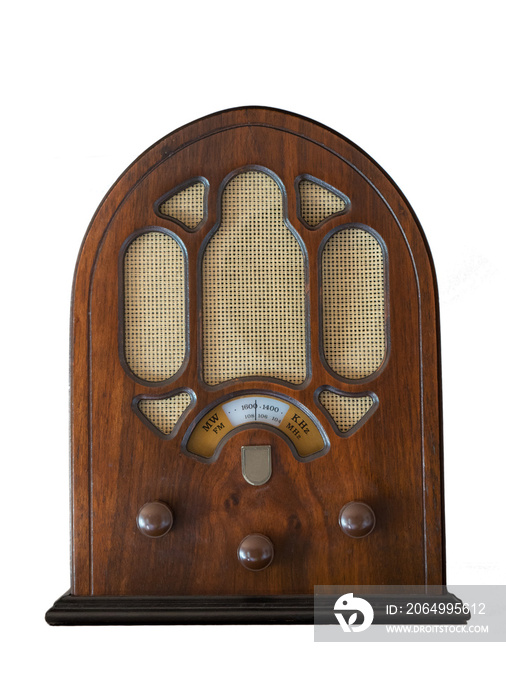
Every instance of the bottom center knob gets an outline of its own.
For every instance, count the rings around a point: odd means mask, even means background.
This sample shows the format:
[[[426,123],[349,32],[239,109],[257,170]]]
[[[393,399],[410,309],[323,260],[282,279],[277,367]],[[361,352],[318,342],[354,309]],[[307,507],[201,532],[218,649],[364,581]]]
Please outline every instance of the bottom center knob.
[[[239,545],[237,552],[238,559],[243,566],[249,570],[254,571],[259,571],[268,567],[272,562],[274,555],[274,548],[270,539],[262,534],[255,533],[246,536]]]

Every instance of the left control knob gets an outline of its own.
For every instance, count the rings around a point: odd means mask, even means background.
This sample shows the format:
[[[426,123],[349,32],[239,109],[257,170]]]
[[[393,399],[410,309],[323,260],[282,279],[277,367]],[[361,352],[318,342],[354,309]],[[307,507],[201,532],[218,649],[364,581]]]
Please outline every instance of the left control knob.
[[[161,537],[169,532],[173,525],[174,520],[172,511],[167,504],[161,501],[152,501],[144,504],[140,509],[137,516],[137,526],[141,533],[148,537],[154,538]]]

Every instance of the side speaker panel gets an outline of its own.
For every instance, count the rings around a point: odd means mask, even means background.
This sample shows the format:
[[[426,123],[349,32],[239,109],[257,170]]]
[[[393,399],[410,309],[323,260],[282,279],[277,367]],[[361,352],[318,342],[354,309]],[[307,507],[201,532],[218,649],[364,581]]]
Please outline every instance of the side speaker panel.
[[[338,376],[350,380],[364,380],[378,371],[385,359],[387,343],[385,308],[385,286],[386,270],[384,250],[377,237],[367,230],[351,227],[336,231],[327,240],[323,248],[321,260],[323,355],[330,369]]]
[[[147,382],[163,382],[175,375],[181,367],[186,353],[185,330],[185,262],[183,248],[173,237],[160,231],[149,231],[138,236],[131,242],[126,251],[123,264],[124,304],[124,351],[126,363],[135,376]]]

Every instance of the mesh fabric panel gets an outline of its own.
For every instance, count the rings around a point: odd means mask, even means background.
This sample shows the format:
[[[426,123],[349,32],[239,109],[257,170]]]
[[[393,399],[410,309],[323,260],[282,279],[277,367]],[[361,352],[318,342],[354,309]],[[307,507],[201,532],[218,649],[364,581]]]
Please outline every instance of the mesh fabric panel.
[[[324,390],[319,395],[319,401],[324,406],[331,416],[339,429],[343,433],[348,431],[358,423],[373,405],[373,399],[369,396],[358,396],[356,397],[344,396],[334,391]]]
[[[384,259],[381,245],[371,233],[357,228],[350,228],[337,232],[329,238],[323,251],[322,258],[323,338],[324,355],[330,368],[340,376],[350,379],[361,379],[369,376],[379,368],[384,358],[386,345],[384,285]]]
[[[168,436],[173,431],[174,427],[185,411],[191,403],[191,396],[185,392],[163,399],[152,399],[139,401],[138,408],[147,419],[161,432]]]
[[[203,379],[212,386],[237,377],[260,376],[271,377],[295,384],[302,383],[306,376],[305,289],[304,256],[298,241],[283,221],[282,194],[276,182],[265,173],[251,170],[239,174],[228,182],[222,196],[222,220],[219,228],[207,244],[202,265],[203,299]]]
[[[185,356],[185,271],[183,250],[172,237],[160,232],[149,232],[136,237],[128,248],[124,260],[124,344],[126,361],[134,375],[145,381],[157,382],[166,380],[175,374],[180,368]]]
[[[182,190],[163,202],[159,207],[161,214],[168,216],[181,222],[189,229],[194,229],[200,224],[204,216],[204,199],[205,187],[202,182],[196,182]]]
[[[329,217],[337,214],[344,210],[346,206],[346,202],[339,196],[325,188],[310,180],[302,179],[299,183],[300,207],[300,217],[311,227],[316,227],[323,221]]]

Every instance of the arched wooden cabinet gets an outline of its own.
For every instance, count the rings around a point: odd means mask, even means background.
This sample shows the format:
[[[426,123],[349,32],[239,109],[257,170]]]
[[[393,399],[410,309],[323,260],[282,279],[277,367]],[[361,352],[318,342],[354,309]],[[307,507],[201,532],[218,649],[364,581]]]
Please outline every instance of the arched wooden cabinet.
[[[138,158],[109,191],[90,224],[76,267],[72,317],[72,589],[47,613],[53,624],[88,622],[306,622],[312,620],[313,586],[326,584],[441,585],[445,583],[442,499],[441,424],[437,291],[433,266],[425,237],[408,201],[380,167],[347,139],[311,120],[282,111],[254,107],[229,110],[200,119],[168,135]]]

